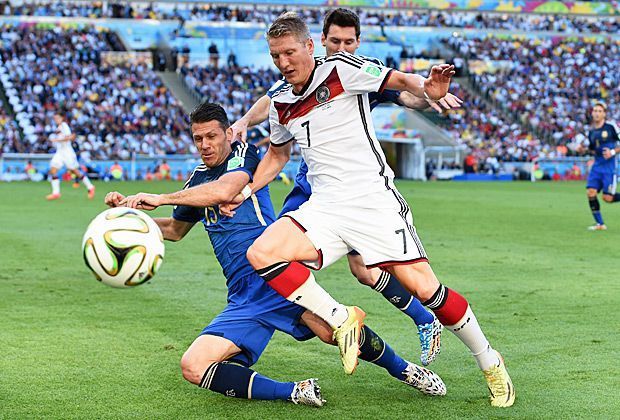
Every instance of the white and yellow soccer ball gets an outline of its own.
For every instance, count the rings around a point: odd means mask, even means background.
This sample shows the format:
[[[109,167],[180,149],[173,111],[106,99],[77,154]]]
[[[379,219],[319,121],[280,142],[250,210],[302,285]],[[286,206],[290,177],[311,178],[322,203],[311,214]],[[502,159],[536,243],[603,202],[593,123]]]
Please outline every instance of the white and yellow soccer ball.
[[[86,265],[95,275],[98,280],[112,287],[123,288],[141,285],[151,279],[156,273],[162,264],[165,250],[162,233],[153,219],[140,210],[123,207],[119,207],[106,210],[98,215],[89,225],[84,235],[82,243],[83,255]]]

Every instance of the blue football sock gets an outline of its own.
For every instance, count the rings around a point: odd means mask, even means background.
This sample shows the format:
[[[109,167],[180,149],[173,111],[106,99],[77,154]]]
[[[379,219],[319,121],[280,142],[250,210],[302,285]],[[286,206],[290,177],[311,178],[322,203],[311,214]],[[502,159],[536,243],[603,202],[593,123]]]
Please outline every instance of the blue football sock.
[[[279,382],[271,379],[260,374],[256,373],[253,380],[252,391],[252,399],[269,400],[286,400],[290,397],[295,385],[293,382]]]
[[[418,325],[428,324],[433,322],[433,316],[421,303],[421,302],[408,292],[395,277],[386,272],[382,272],[373,289],[379,292],[393,305],[409,316]]]
[[[213,363],[206,371],[199,386],[224,395],[231,397],[264,400],[287,400],[290,396],[294,387],[294,382],[278,382],[257,373],[249,368],[225,362]]]
[[[602,216],[600,212],[600,204],[597,197],[592,197],[594,198],[589,198],[589,205],[591,209],[592,213],[593,216],[596,222],[596,223],[601,225],[604,224]]]
[[[403,379],[403,372],[406,368],[408,363],[394,352],[392,348],[387,344],[373,331],[368,326],[364,326],[361,332],[360,339],[360,357],[361,359],[382,367],[388,371],[390,375],[400,380]]]

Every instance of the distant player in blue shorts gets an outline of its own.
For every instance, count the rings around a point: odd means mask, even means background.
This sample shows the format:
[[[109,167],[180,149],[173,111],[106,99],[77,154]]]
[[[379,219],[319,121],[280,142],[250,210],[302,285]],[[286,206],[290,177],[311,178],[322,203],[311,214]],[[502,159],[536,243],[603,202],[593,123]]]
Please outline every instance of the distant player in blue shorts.
[[[196,223],[202,222],[208,234],[216,256],[223,269],[228,289],[228,305],[203,331],[182,356],[181,367],[185,379],[201,387],[232,397],[265,400],[283,400],[311,406],[322,406],[324,402],[316,379],[294,382],[277,382],[250,369],[258,360],[276,330],[286,333],[298,340],[306,340],[315,336],[332,345],[332,329],[322,320],[312,313],[280,296],[256,274],[246,258],[247,249],[275,218],[267,186],[251,195],[237,210],[233,218],[220,215],[218,204],[228,202],[245,189],[260,161],[257,147],[239,142],[232,142],[232,132],[224,110],[218,105],[203,102],[191,113],[190,120],[193,138],[204,164],[196,167],[182,190],[169,194],[141,194],[125,197],[117,192],[110,192],[105,199],[106,204],[151,210],[163,205],[175,205],[171,218],[155,218],[166,240],[177,241],[182,239]],[[445,385],[433,372],[402,359],[378,336],[365,325],[360,338],[360,357],[386,369],[393,377],[429,395],[445,395]]]
[[[434,316],[390,274],[378,268],[368,270],[360,255],[355,250],[348,255],[350,270],[359,282],[370,287],[379,293],[394,306],[413,319],[417,327],[422,350],[420,359],[423,365],[429,365],[440,352],[440,342],[442,326]],[[325,17],[322,34],[322,42],[328,57],[339,51],[344,51],[354,54],[360,44],[360,26],[359,17],[352,10],[338,8],[330,11]],[[369,100],[371,109],[382,103],[392,103],[414,109],[424,109],[430,106],[439,111],[459,107],[462,100],[453,95],[449,94],[437,103],[418,98],[408,92],[401,92],[393,90],[384,90],[383,93],[369,93]],[[286,82],[281,79],[249,110],[247,114],[233,125],[234,135],[240,134],[243,141],[248,126],[253,126],[267,119],[270,102],[270,98],[278,94]],[[310,198],[312,192],[307,177],[308,167],[302,158],[293,188],[284,201],[279,217],[297,209]],[[379,59],[366,57],[366,59],[382,64]]]
[[[617,175],[617,154],[620,150],[620,142],[616,127],[606,121],[606,113],[607,109],[604,103],[600,102],[595,104],[592,110],[592,127],[588,134],[588,151],[593,155],[595,160],[587,180],[587,195],[590,207],[596,224],[589,227],[589,231],[607,230],[600,212],[600,206],[597,195],[600,191],[605,202],[611,203],[620,201],[620,194],[616,193]]]

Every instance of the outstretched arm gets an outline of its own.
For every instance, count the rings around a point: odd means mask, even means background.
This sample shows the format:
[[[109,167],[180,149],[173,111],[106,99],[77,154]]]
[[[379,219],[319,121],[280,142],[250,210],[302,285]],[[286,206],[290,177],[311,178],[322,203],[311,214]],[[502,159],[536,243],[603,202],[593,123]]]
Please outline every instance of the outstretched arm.
[[[270,144],[269,148],[265,155],[258,166],[253,179],[253,183],[251,184],[252,192],[256,192],[274,180],[282,170],[288,161],[290,157],[292,146],[292,141],[282,145],[278,145]]]
[[[425,78],[416,74],[407,74],[393,69],[390,75],[384,88],[409,92],[417,97],[429,99],[435,101],[439,100],[447,95],[451,78],[455,73],[453,65],[443,64],[444,65],[432,66],[429,77]]]
[[[252,106],[244,116],[231,125],[231,129],[233,130],[233,134],[232,138],[234,140],[240,137],[241,141],[246,142],[248,128],[261,123],[267,119],[269,114],[269,109],[271,102],[271,98],[265,94]]]
[[[445,110],[460,108],[463,101],[455,95],[448,93],[444,97],[437,101],[432,101],[425,98],[419,98],[408,92],[401,92],[398,98],[398,103],[401,105],[411,109],[419,110],[423,110],[430,107],[439,113],[441,113]]]
[[[178,220],[171,217],[166,218],[155,218],[153,219],[160,229],[162,233],[165,240],[174,241],[172,242],[178,241],[184,238],[187,233],[191,230],[195,223],[190,223]]]
[[[155,194],[141,193],[127,197],[120,201],[118,205],[146,210],[152,210],[163,205],[177,205],[193,207],[207,207],[229,202],[233,200],[249,182],[250,176],[245,171],[236,171],[225,174],[217,180],[168,194]]]
[[[177,241],[182,239],[191,229],[195,224],[177,220],[171,217],[167,218],[155,218],[153,219],[160,229],[163,235],[164,239],[171,241]],[[107,194],[104,199],[105,204],[111,207],[118,207],[126,198],[123,194],[114,191]]]

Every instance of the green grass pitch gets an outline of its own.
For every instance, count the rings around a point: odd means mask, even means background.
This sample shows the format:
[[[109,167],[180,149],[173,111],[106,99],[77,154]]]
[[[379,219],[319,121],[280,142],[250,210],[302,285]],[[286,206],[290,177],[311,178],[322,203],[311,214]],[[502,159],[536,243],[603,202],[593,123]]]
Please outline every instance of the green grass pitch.
[[[618,261],[620,246],[620,206],[601,204],[609,229],[605,232],[588,232],[585,227],[592,223],[582,183],[494,183],[488,184],[399,182],[399,187],[411,205],[418,230],[439,279],[467,296],[492,344],[503,353],[517,391],[516,405],[510,409],[491,409],[484,380],[462,343],[445,331],[441,356],[430,368],[440,374],[449,388],[446,398],[429,398],[398,382],[381,369],[363,362],[354,376],[347,377],[341,369],[337,349],[313,340],[301,344],[278,332],[255,369],[280,381],[319,377],[327,405],[320,410],[286,403],[238,400],[211,393],[183,381],[178,365],[181,355],[198,333],[225,305],[226,286],[205,232],[198,226],[180,243],[168,243],[162,271],[148,284],[131,290],[117,290],[98,283],[83,264],[80,247],[82,235],[89,221],[104,208],[103,195],[114,188],[124,193],[173,191],[182,184],[170,183],[98,183],[96,200],[88,201],[83,187],[75,191],[65,182],[59,202],[45,202],[49,183],[0,184],[0,418],[209,418],[432,418],[617,418],[620,413],[618,368],[620,335],[617,318],[620,292]],[[359,305],[368,312],[367,323],[408,360],[418,361],[419,345],[414,324],[373,291],[358,284],[349,273],[344,260],[317,275],[319,282],[341,302]],[[278,208],[288,188],[277,183],[271,189]],[[170,208],[156,210],[155,215],[170,215]]]

